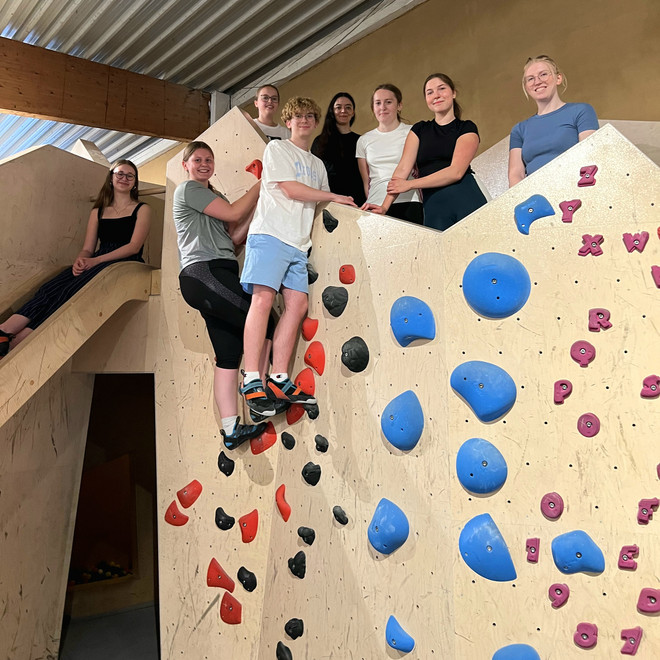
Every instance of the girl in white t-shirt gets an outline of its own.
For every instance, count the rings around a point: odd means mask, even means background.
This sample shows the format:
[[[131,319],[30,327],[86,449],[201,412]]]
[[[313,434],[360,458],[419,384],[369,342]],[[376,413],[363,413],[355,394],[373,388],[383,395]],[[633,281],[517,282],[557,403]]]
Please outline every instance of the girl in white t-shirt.
[[[363,210],[384,214],[418,224],[423,224],[423,207],[417,190],[412,190],[398,196],[395,202],[388,208],[383,207],[383,203],[387,195],[387,186],[401,158],[405,141],[412,126],[401,122],[402,95],[397,86],[390,84],[382,84],[377,87],[372,96],[371,107],[379,126],[360,137],[356,146],[356,155],[367,198],[367,202],[362,206]]]

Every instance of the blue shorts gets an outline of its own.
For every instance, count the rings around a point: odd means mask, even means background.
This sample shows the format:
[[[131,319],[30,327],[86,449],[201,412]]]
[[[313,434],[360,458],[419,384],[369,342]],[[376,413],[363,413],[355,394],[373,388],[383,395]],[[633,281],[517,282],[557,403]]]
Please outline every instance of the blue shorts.
[[[246,292],[252,294],[254,285],[261,285],[269,287],[277,291],[282,287],[302,292],[308,294],[307,254],[291,246],[272,236],[264,234],[252,234],[247,237],[245,260],[240,281],[243,288]]]

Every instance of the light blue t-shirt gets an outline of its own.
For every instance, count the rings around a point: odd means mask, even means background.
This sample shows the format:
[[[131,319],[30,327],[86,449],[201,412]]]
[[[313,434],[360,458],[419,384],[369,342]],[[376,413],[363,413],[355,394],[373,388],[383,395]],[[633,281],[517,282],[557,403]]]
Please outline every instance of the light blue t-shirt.
[[[598,130],[599,126],[596,114],[592,106],[584,103],[567,103],[558,109],[545,115],[535,115],[515,125],[510,135],[510,149],[521,148],[523,161],[527,175],[531,174],[571,147],[578,143],[580,133],[588,130]]]

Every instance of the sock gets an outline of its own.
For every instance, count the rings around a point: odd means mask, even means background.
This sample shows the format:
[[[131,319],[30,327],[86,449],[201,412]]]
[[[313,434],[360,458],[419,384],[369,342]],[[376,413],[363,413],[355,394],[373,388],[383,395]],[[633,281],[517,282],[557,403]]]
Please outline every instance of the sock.
[[[286,372],[279,372],[281,373],[277,373],[271,374],[271,378],[276,381],[276,382],[281,383],[287,380],[288,378],[288,373]]]
[[[237,414],[233,416],[225,417],[222,418],[222,423],[223,429],[227,435],[231,435],[235,428],[238,417]]]
[[[253,372],[251,371],[246,371],[244,374],[243,382],[243,386],[255,380],[257,380],[261,381],[261,379],[260,375],[258,371]]]

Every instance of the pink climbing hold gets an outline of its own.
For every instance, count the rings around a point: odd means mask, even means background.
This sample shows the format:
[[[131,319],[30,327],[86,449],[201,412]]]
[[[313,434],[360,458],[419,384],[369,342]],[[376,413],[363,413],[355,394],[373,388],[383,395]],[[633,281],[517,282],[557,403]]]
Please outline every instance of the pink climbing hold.
[[[633,234],[629,233],[624,233],[622,237],[623,241],[628,252],[631,253],[634,251],[643,252],[646,245],[649,239],[649,233],[645,230],[640,233]]]
[[[556,609],[560,608],[569,599],[570,591],[568,585],[561,583],[555,583],[550,586],[548,593],[553,608]]]
[[[636,570],[637,566],[637,563],[634,558],[638,557],[639,553],[639,549],[637,545],[626,545],[621,548],[619,555],[618,564],[619,569]]]
[[[640,395],[644,398],[657,398],[660,394],[660,378],[656,375],[650,375],[645,377],[643,381],[643,386]]]
[[[596,645],[598,636],[598,629],[596,625],[591,623],[584,622],[577,624],[577,629],[574,635],[574,640],[575,644],[582,648],[591,648]]]
[[[656,287],[660,288],[660,266],[655,266],[655,265],[651,267],[652,277],[656,286]]]
[[[603,254],[602,248],[600,247],[604,240],[603,236],[598,234],[592,235],[586,234],[582,236],[582,246],[578,252],[578,256],[586,256],[590,254],[594,256],[599,256]]]
[[[553,520],[559,518],[563,512],[564,508],[564,503],[562,498],[557,492],[551,492],[544,495],[540,505],[541,511],[546,518]]]
[[[558,404],[563,404],[564,400],[572,393],[572,383],[567,380],[557,380],[554,385],[554,403],[560,405]]]
[[[657,511],[660,501],[658,498],[650,498],[648,499],[643,499],[639,501],[638,506],[637,520],[639,524],[648,524],[651,519],[652,519],[654,511]]]
[[[621,639],[624,640],[624,644],[621,650],[621,654],[635,655],[639,647],[643,632],[641,627],[638,626],[630,629],[623,629],[621,632]]]
[[[585,413],[578,418],[577,427],[578,431],[585,437],[591,438],[598,434],[600,430],[600,422],[598,417],[592,413]]]
[[[587,187],[595,185],[596,182],[595,175],[599,168],[595,165],[585,166],[581,167],[580,172],[581,179],[578,182],[578,187]]]
[[[610,313],[607,309],[601,308],[594,308],[589,310],[589,317],[588,330],[594,332],[600,332],[601,328],[604,330],[611,328],[613,324],[609,321],[610,317]]]
[[[527,561],[531,563],[538,563],[538,556],[540,540],[539,538],[529,538],[526,542]]]
[[[572,223],[573,215],[582,205],[581,200],[575,199],[576,200],[564,201],[559,204],[562,214],[562,222],[567,223]]]
[[[596,351],[595,347],[587,341],[581,340],[573,343],[570,350],[570,354],[573,360],[578,363],[581,367],[585,368],[595,359]]]
[[[660,590],[652,588],[643,588],[640,593],[637,603],[637,608],[640,612],[647,613],[655,613],[660,612]]]

